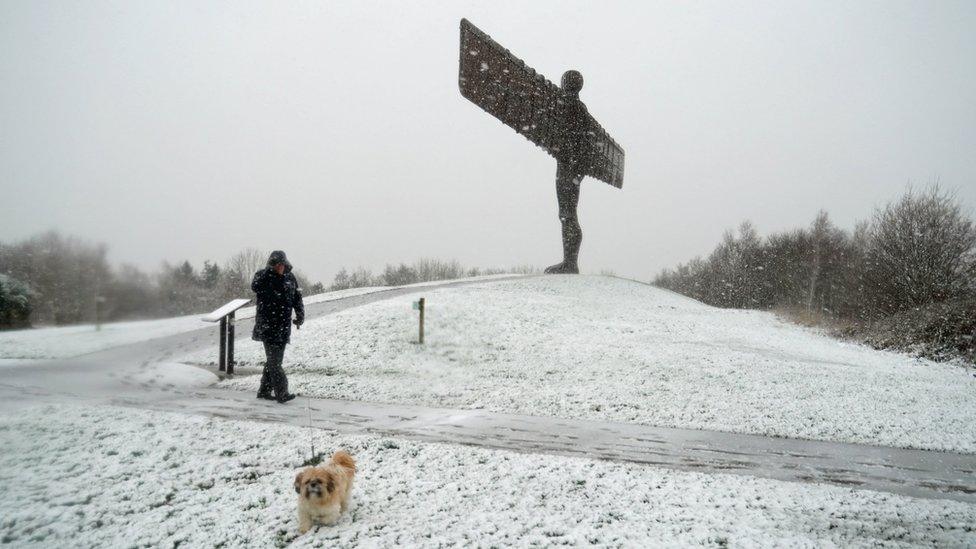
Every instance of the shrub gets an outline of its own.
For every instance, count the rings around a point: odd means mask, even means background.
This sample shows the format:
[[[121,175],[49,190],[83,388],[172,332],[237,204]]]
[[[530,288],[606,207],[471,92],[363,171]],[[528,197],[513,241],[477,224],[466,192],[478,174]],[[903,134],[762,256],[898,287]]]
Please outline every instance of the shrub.
[[[903,197],[876,211],[870,223],[862,221],[851,234],[832,225],[825,212],[820,212],[810,227],[759,238],[750,224],[743,223],[737,236],[729,231],[707,259],[696,258],[674,269],[664,270],[653,283],[718,307],[775,308],[787,317],[830,327],[845,326],[844,332],[880,348],[897,348],[940,359],[955,354],[972,358],[976,300],[976,228],[953,196],[934,186],[920,193],[909,190]]]
[[[895,349],[912,353],[919,356],[939,360],[960,356],[976,364],[976,294],[970,294],[962,298],[931,303],[915,308],[903,310],[890,316],[873,321],[849,334],[878,349]]]
[[[879,314],[890,314],[959,296],[968,291],[976,272],[976,229],[971,221],[964,216],[959,203],[954,197],[934,186],[925,192],[917,194],[911,190],[899,200],[877,211],[874,216],[867,251],[868,276]]]
[[[34,296],[28,285],[12,277],[0,273],[0,329],[24,328],[30,326],[30,316],[32,309],[32,300]]]

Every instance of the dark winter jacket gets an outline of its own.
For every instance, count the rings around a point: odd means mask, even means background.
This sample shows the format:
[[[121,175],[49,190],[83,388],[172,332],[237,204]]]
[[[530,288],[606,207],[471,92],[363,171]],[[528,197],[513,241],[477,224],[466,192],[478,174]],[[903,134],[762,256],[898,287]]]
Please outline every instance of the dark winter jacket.
[[[251,287],[256,294],[257,307],[252,339],[272,343],[289,343],[293,309],[295,313],[295,322],[300,325],[304,322],[304,309],[301,292],[291,266],[283,252],[276,251],[271,254],[267,267],[255,273]],[[277,274],[272,267],[279,263],[286,265],[284,275]]]

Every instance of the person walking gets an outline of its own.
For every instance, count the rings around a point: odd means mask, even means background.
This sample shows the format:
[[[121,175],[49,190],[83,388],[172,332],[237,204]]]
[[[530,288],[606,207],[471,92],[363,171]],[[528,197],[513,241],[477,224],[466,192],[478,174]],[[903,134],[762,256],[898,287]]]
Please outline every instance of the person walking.
[[[289,342],[292,322],[298,329],[304,322],[304,308],[301,291],[284,251],[276,250],[271,253],[266,268],[255,273],[251,286],[256,295],[257,301],[255,323],[251,339],[263,342],[266,355],[266,362],[263,372],[257,397],[284,403],[293,399],[297,396],[288,392],[288,381],[282,365],[285,348]],[[296,315],[292,321],[293,309]]]

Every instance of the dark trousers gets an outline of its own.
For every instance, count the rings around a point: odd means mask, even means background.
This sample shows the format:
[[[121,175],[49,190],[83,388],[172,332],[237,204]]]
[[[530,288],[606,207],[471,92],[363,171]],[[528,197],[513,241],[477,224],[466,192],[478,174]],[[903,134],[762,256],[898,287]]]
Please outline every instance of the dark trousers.
[[[266,362],[260,384],[259,394],[269,395],[273,390],[275,398],[280,398],[288,394],[288,381],[282,365],[286,343],[274,343],[264,342],[264,347],[266,354]]]

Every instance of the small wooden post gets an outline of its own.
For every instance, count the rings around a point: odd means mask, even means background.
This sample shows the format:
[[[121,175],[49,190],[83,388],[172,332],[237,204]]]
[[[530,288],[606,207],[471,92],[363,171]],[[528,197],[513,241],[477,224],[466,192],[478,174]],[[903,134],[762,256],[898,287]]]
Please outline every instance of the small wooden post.
[[[102,322],[103,312],[103,306],[106,300],[106,298],[102,296],[96,296],[95,301],[95,311],[96,331],[100,331]]]
[[[424,332],[425,310],[425,298],[421,297],[419,300],[419,343],[422,344],[424,343]]]
[[[219,371],[223,372],[226,371],[226,357],[227,335],[227,316],[220,318],[219,351],[219,360],[218,358]]]
[[[235,328],[235,312],[231,312],[228,316],[227,358],[227,368],[226,373],[231,376],[234,372],[234,350]]]

